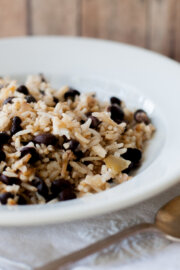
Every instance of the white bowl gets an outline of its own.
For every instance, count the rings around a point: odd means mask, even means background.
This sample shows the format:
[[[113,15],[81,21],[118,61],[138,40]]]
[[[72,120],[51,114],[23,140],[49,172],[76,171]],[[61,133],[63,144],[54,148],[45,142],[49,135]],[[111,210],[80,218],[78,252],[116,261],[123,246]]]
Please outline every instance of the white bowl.
[[[95,91],[101,99],[107,99],[114,94],[126,101],[128,106],[132,108],[144,108],[150,115],[157,130],[146,151],[143,164],[132,180],[117,186],[101,193],[80,199],[52,204],[47,205],[0,207],[0,225],[31,225],[44,224],[68,221],[94,216],[130,206],[153,196],[163,191],[178,181],[180,176],[180,160],[179,156],[180,144],[179,108],[180,98],[180,71],[179,64],[167,58],[145,50],[122,44],[113,42],[81,38],[55,37],[31,37],[25,38],[4,39],[0,41],[0,72],[1,76],[8,75],[21,81],[27,74],[36,74],[41,72],[45,74],[55,87],[60,87],[65,83],[73,86],[83,91]]]

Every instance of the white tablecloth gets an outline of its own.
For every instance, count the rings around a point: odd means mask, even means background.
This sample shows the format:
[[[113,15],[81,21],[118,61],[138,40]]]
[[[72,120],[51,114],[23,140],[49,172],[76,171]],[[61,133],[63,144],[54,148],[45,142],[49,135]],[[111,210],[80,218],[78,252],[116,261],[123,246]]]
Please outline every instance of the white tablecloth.
[[[160,195],[152,199],[125,210],[86,220],[77,221],[72,223],[68,223],[51,226],[32,228],[0,228],[0,270],[18,270],[27,269],[24,264],[35,266],[74,251],[102,238],[137,223],[144,222],[152,222],[154,217],[154,213],[166,202],[175,196],[180,195],[180,183],[174,187]],[[77,264],[72,266],[72,270],[88,270],[92,269],[125,270],[157,269],[174,270],[180,269],[180,261],[179,257],[180,251],[180,243],[172,243],[166,240],[156,236],[152,233],[138,235],[125,240],[117,246],[110,248],[81,261]]]

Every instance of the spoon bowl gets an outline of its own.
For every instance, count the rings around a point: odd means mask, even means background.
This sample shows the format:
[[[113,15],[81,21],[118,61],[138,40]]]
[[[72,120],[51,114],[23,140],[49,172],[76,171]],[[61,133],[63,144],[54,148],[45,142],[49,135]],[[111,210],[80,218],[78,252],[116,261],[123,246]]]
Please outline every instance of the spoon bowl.
[[[177,238],[180,238],[180,196],[179,196],[175,198],[162,207],[161,207],[156,216],[155,220],[155,224],[157,228],[166,234],[166,237],[170,239],[171,238],[178,240]]]

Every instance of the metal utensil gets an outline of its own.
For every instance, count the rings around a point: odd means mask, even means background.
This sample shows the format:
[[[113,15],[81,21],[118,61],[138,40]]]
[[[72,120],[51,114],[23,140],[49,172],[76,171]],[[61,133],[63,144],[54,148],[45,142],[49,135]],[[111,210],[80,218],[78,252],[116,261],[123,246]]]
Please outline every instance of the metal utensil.
[[[166,238],[173,241],[180,241],[180,195],[172,200],[162,207],[160,209],[157,213],[155,219],[154,224],[147,223],[139,224],[120,232],[108,237],[88,246],[70,254],[53,261],[41,267],[36,268],[33,270],[54,270],[61,269],[65,266],[67,266],[80,260],[109,246],[113,244],[118,243],[131,235],[136,233],[140,233],[150,231],[160,234]]]

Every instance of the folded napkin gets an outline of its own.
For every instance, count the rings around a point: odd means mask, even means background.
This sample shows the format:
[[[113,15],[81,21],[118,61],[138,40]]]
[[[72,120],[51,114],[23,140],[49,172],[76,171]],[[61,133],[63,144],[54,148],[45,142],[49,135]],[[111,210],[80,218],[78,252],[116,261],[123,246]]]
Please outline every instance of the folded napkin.
[[[115,233],[135,224],[143,222],[152,222],[156,211],[167,201],[180,194],[180,183],[174,187],[160,195],[154,198],[127,209],[98,217],[74,222],[55,225],[31,228],[0,228],[0,270],[27,270],[32,269],[28,265],[32,267],[37,266],[59,257],[68,253],[74,251],[109,235]],[[178,256],[180,253],[180,243],[173,243],[152,233],[146,233],[137,235],[129,238],[120,243],[105,250],[99,253],[89,257],[72,266],[71,269],[76,270],[136,270],[147,269],[160,270],[158,269],[175,270],[180,269],[180,261]]]

